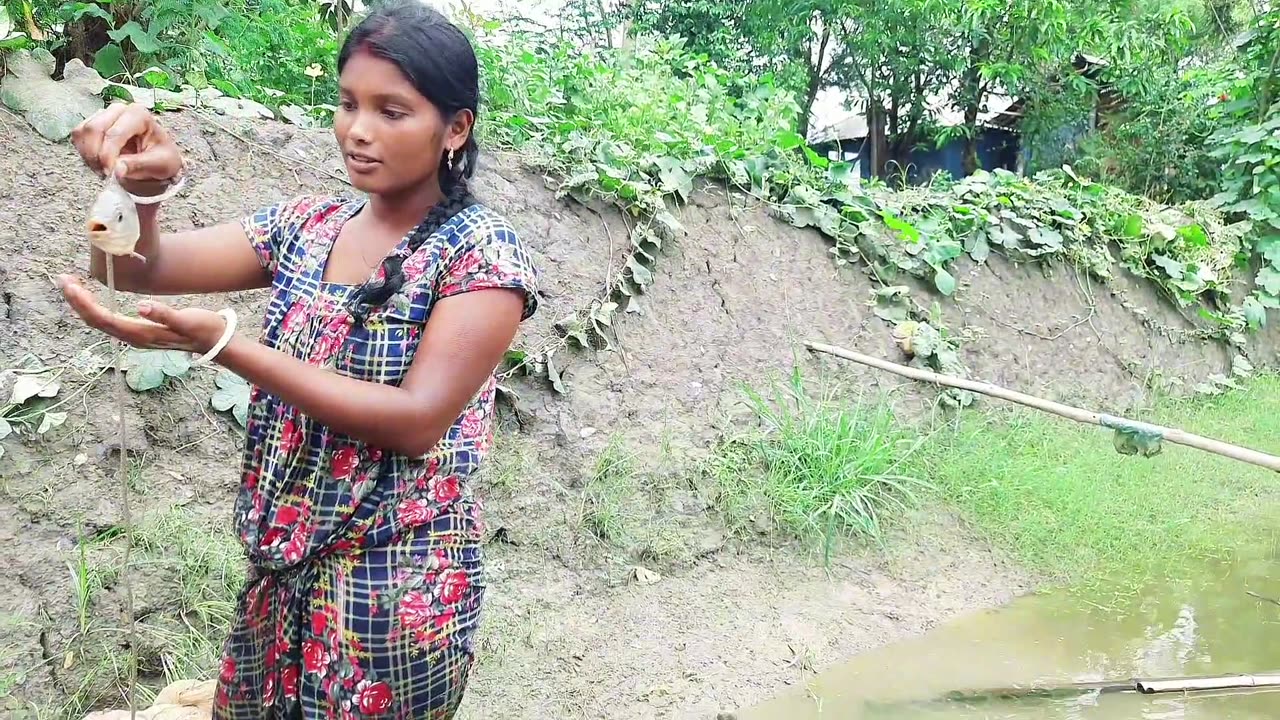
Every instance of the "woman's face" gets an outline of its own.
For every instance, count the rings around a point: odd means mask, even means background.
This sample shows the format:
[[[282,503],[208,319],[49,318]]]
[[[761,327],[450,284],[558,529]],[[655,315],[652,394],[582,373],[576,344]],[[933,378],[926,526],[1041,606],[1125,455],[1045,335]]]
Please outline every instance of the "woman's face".
[[[441,159],[450,148],[461,149],[467,137],[470,112],[459,112],[456,118],[444,118],[434,104],[421,95],[394,63],[364,51],[353,53],[344,67],[339,82],[340,100],[334,121],[335,134],[353,185],[363,192],[375,195],[390,195],[425,186],[437,187]]]

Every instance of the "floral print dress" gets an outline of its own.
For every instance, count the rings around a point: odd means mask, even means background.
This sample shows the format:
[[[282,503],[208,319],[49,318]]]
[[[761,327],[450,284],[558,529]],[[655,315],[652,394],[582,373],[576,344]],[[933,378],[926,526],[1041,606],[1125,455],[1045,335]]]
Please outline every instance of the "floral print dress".
[[[469,481],[491,446],[496,377],[491,376],[434,449],[420,458],[389,452],[335,431],[260,388],[253,387],[242,461],[243,475],[233,518],[252,570],[224,648],[215,700],[214,720],[278,718],[385,718],[427,720],[451,718],[461,699],[473,656],[473,642],[483,597],[481,504]],[[448,221],[412,255],[404,238],[393,251],[403,256],[404,286],[359,323],[345,309],[356,286],[323,281],[324,267],[342,225],[364,207],[364,200],[299,197],[260,210],[241,222],[262,264],[274,277],[260,338],[265,345],[337,373],[371,382],[398,384],[409,368],[434,303],[445,297],[484,288],[513,288],[525,293],[524,319],[536,310],[536,270],[517,234],[497,213],[474,204]]]

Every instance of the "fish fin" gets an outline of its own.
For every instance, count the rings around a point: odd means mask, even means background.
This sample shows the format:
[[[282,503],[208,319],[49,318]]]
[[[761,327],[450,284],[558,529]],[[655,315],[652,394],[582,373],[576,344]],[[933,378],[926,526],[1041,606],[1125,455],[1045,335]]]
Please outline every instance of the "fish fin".
[[[130,252],[129,254],[130,256],[139,260],[145,263],[147,261],[146,257],[136,252]]]

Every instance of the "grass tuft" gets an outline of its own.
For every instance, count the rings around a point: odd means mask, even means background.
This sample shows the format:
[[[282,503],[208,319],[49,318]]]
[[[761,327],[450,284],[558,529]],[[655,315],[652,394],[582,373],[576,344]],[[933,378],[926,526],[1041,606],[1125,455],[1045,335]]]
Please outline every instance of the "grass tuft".
[[[881,543],[887,523],[907,512],[928,484],[903,472],[903,465],[918,444],[898,423],[886,403],[838,402],[835,393],[827,390],[815,397],[809,391],[798,367],[785,382],[773,381],[771,397],[744,385],[747,402],[762,425],[723,446],[711,465],[720,493],[718,503],[732,527],[740,529],[760,522],[762,513],[772,526],[802,540],[819,540],[828,554],[839,539],[856,538]]]
[[[634,542],[639,522],[630,508],[631,501],[638,492],[636,476],[638,471],[634,453],[626,448],[619,437],[615,435],[597,458],[593,471],[584,488],[580,518],[580,526],[589,534],[602,542],[620,547],[627,548]]]
[[[233,619],[238,594],[245,580],[245,563],[242,550],[233,536],[196,514],[180,510],[148,516],[135,533],[141,568],[151,567],[173,585],[171,621],[145,625],[141,630],[151,637],[159,653],[166,682],[188,678],[207,678],[217,666],[221,651],[221,644]]]

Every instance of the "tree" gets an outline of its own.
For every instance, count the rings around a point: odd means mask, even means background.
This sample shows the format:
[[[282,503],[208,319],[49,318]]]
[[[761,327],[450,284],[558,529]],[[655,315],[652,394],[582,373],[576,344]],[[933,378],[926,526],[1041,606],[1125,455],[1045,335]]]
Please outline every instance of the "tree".
[[[835,81],[843,50],[836,34],[845,14],[857,6],[850,0],[697,0],[685,3],[665,3],[654,0],[634,0],[630,12],[635,31],[682,36],[692,51],[702,54],[725,69],[744,75],[772,75],[780,86],[795,92],[801,99],[801,110],[795,124],[796,131],[803,136],[807,134],[813,104],[819,92]]]
[[[840,17],[835,40],[841,48],[831,84],[856,93],[864,105],[868,122],[871,172],[878,177],[889,176],[888,163],[893,160],[899,169],[904,166],[912,148],[923,138],[937,108],[930,106],[930,100],[939,96],[954,75],[957,65],[946,43],[946,0],[888,0],[869,4],[848,4]]]

